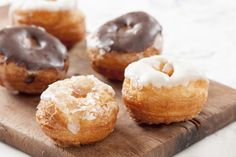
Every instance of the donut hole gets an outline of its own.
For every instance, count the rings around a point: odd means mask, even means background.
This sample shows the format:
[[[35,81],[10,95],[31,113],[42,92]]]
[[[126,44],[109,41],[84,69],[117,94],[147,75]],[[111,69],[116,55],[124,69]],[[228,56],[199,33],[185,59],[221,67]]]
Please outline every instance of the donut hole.
[[[23,39],[23,45],[24,47],[29,49],[30,48],[35,48],[40,46],[40,45],[38,41],[35,37],[26,37],[24,38]]]
[[[172,64],[168,62],[162,62],[158,65],[153,66],[154,69],[163,73],[169,76],[170,78],[172,76],[174,72],[174,68]]]
[[[124,26],[125,29],[132,29],[134,26],[134,24],[130,24],[126,23]]]
[[[140,25],[142,24],[126,24],[122,29],[122,31],[126,32],[128,34],[137,34],[137,32],[139,32],[142,26]]]
[[[90,81],[81,81],[81,84],[79,84],[75,86],[72,87],[73,91],[72,89],[71,97],[72,96],[76,98],[86,98],[88,94],[89,93],[91,92],[93,87],[94,83]]]
[[[131,31],[135,25],[131,23],[126,22],[124,23],[123,24],[119,26],[117,31],[119,32],[123,32],[121,33],[126,32],[128,33],[133,31]]]
[[[75,89],[73,90],[71,95],[76,98],[86,98],[88,93],[90,92],[88,91],[87,91],[79,89]]]
[[[130,26],[128,25],[124,25],[118,29],[118,32],[125,32],[133,27]]]

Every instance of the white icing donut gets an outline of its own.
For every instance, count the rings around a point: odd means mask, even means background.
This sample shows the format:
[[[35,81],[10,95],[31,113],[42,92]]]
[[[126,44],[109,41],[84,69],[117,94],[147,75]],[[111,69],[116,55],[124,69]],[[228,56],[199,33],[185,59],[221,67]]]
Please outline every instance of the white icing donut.
[[[197,80],[208,80],[206,76],[199,69],[193,65],[185,61],[176,59],[172,59],[162,56],[153,56],[151,57],[145,58],[140,60],[136,62],[131,63],[126,69],[125,72],[125,78],[126,78],[130,79],[133,86],[138,87],[142,87],[150,84],[158,88],[165,87],[171,87],[181,85],[187,86],[190,81]]]
[[[42,101],[49,101],[57,105],[60,110],[69,117],[72,117],[73,114],[78,113],[82,115],[81,119],[91,121],[96,120],[97,116],[108,115],[112,114],[113,109],[118,107],[115,103],[110,105],[104,106],[98,104],[99,100],[103,98],[105,92],[107,92],[114,96],[115,94],[114,90],[109,86],[99,80],[92,75],[86,76],[76,76],[69,79],[58,81],[50,85],[47,90],[42,93],[41,98]],[[67,127],[71,132],[75,134],[79,132],[80,126],[78,126],[78,122],[74,121],[73,119],[69,119]],[[76,89],[80,93],[85,93],[85,96],[77,98],[74,93]],[[75,107],[70,107],[71,103],[77,106]],[[85,90],[88,89],[88,91]]]
[[[13,0],[11,4],[11,10],[18,10],[16,9],[25,10],[42,10],[55,11],[66,10],[77,9],[78,5],[77,6],[78,0]]]

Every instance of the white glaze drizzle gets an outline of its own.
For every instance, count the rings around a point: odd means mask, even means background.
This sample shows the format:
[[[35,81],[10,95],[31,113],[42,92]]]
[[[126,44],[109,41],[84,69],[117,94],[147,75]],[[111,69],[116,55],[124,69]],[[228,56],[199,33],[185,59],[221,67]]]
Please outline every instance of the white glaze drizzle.
[[[162,51],[163,43],[163,38],[162,34],[159,33],[159,35],[158,33],[153,44],[153,46],[154,48],[159,50]]]
[[[104,91],[114,96],[115,94],[114,90],[109,86],[99,80],[92,75],[87,76],[75,76],[70,79],[66,79],[61,81],[58,81],[50,85],[49,88],[44,91],[41,96],[41,101],[49,101],[54,102],[61,111],[69,117],[67,127],[74,135],[79,132],[80,127],[78,119],[73,119],[73,114],[80,114],[80,119],[85,120],[91,121],[96,119],[98,115],[110,114],[110,111],[117,107],[116,103],[104,106],[97,105],[97,101],[102,98]],[[87,93],[85,97],[80,97],[78,98],[72,95],[76,88],[77,89],[87,88],[88,86],[92,86],[88,93]],[[71,108],[67,106],[71,104],[75,104],[77,108]]]
[[[66,10],[77,9],[78,5],[78,0],[43,0],[13,0],[11,4],[11,10],[18,10],[16,9],[25,10],[42,10],[55,11]]]
[[[131,80],[131,84],[136,87],[141,87],[141,88],[150,84],[158,88],[165,87],[172,87],[180,85],[187,86],[190,81],[195,80],[208,80],[206,76],[195,66],[185,61],[177,59],[173,59],[162,56],[153,56],[151,57],[145,58],[135,62],[131,63],[125,70],[125,78],[127,78]],[[170,76],[165,73],[165,71],[169,71],[171,67],[172,66],[174,71],[172,75]],[[162,71],[156,69],[163,63],[165,63],[163,68]]]
[[[108,39],[105,41],[103,42],[106,42],[107,47],[104,47],[104,43],[101,43],[99,39],[98,38],[96,33],[92,34],[87,37],[87,44],[88,48],[96,48],[100,49],[99,53],[102,55],[104,55],[106,50],[108,53],[111,49],[111,47],[114,43],[114,41],[109,39]]]

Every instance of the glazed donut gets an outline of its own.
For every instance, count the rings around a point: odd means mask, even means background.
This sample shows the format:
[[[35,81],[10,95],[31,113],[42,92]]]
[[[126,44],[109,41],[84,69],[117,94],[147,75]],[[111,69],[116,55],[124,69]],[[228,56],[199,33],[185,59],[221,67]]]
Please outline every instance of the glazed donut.
[[[42,27],[46,29],[46,31],[52,34],[61,40],[61,42],[69,48],[70,48],[85,37],[85,19],[83,13],[78,9],[77,0],[32,0],[34,1],[28,0],[16,0],[11,6],[10,10],[10,14],[12,25],[33,25]]]
[[[201,110],[203,106],[207,99],[209,82],[205,75],[194,66],[187,62],[180,60],[176,59],[172,59],[161,56],[151,56],[153,57],[146,58],[130,64],[125,71],[125,78],[122,91],[123,99],[128,111],[135,120],[139,123],[155,124],[164,123],[168,124],[174,122],[185,121],[194,118]]]
[[[106,23],[99,28],[97,32],[88,37],[88,54],[91,61],[91,64],[94,70],[103,75],[109,79],[114,80],[120,80],[120,81],[124,79],[124,69],[132,62],[142,58],[158,54],[160,54],[162,49],[162,28],[158,22],[151,16],[144,12],[131,12]]]
[[[0,30],[0,84],[8,89],[12,91],[16,91],[24,93],[32,94],[36,94],[40,93],[47,88],[48,85],[60,79],[64,78],[68,68],[68,58],[67,51],[63,44],[57,39],[40,28],[27,26],[22,26],[20,27],[15,27],[7,28]]]
[[[75,76],[69,79],[57,82],[49,86],[47,90],[43,92],[41,96],[41,100],[37,108],[36,117],[37,121],[43,130],[45,134],[55,141],[57,145],[62,147],[75,146],[82,144],[88,144],[96,142],[102,140],[112,132],[114,128],[117,117],[117,114],[119,109],[114,97],[115,94],[113,89],[90,74],[89,76]]]

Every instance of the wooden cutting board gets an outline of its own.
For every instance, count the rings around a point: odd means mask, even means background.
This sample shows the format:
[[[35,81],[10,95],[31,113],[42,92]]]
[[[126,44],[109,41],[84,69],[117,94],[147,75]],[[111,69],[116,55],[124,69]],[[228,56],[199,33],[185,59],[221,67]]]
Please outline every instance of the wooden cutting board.
[[[202,112],[197,117],[190,121],[172,124],[170,125],[154,125],[150,126],[146,125],[138,125],[131,119],[125,110],[121,97],[121,83],[113,83],[108,81],[97,74],[90,68],[85,50],[85,43],[81,43],[70,52],[70,67],[68,75],[89,74],[94,74],[105,82],[111,85],[115,89],[120,108],[118,119],[114,132],[103,141],[92,145],[82,146],[78,148],[69,148],[63,149],[55,146],[51,140],[47,137],[44,134],[36,123],[35,116],[36,107],[39,101],[39,96],[13,95],[0,86],[0,140],[21,150],[33,156],[40,157],[89,157],[106,157],[110,156],[117,157],[143,156],[154,157],[170,157],[194,143],[211,134],[232,122],[236,120],[236,90],[225,86],[213,81],[210,82],[209,96],[208,100]],[[4,17],[7,14],[3,14],[0,8],[0,17]],[[3,24],[6,18],[0,20]]]

